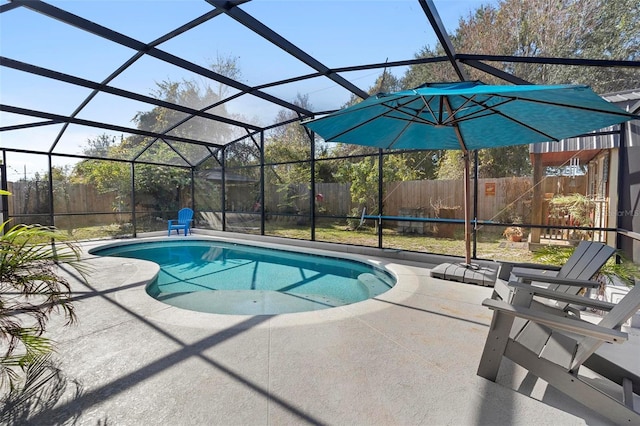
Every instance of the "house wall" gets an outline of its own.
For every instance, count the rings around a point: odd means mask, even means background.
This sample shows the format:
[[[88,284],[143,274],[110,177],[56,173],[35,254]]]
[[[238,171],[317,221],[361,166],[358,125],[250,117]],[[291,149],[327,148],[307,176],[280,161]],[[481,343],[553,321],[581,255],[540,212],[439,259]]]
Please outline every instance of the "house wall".
[[[617,212],[617,227],[623,231],[619,236],[618,246],[628,258],[640,264],[640,241],[635,238],[640,237],[640,121],[631,121],[625,126],[624,139],[624,145],[620,150],[620,173],[619,196],[620,200]],[[625,231],[636,237],[624,236]]]
[[[620,190],[620,179],[617,177],[620,176],[620,150],[617,148],[609,151],[609,181],[607,186],[608,190],[609,208],[609,213],[607,222],[609,227],[613,228],[618,226],[618,208],[620,200],[619,196]],[[616,232],[608,232],[606,241],[607,241],[609,245],[616,246]]]

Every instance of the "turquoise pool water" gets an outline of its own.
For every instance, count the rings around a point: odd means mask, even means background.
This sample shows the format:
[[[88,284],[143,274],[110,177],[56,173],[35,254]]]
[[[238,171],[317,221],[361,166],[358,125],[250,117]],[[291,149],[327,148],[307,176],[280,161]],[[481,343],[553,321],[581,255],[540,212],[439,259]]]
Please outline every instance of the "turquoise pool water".
[[[158,300],[173,306],[201,312],[228,314],[275,314],[317,310],[350,304],[374,297],[390,289],[395,283],[395,278],[385,270],[370,264],[347,259],[232,243],[193,239],[195,240],[162,241],[126,244],[93,250],[92,254],[103,256],[114,256],[150,260],[160,265],[160,275],[145,288],[148,294]]]

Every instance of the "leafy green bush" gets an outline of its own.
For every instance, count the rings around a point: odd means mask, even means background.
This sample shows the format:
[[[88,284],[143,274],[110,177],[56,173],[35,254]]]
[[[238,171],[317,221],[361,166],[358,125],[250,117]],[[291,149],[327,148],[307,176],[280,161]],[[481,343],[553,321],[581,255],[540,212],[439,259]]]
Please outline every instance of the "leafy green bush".
[[[561,217],[567,214],[571,217],[572,225],[577,226],[593,226],[593,215],[595,207],[595,202],[586,196],[575,193],[577,194],[554,196],[549,202],[549,215],[553,217]]]

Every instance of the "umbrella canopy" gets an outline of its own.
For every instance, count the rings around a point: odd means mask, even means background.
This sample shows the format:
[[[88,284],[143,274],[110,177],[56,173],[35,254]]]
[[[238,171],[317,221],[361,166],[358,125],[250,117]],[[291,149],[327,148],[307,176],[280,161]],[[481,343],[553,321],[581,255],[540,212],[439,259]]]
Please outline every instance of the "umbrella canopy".
[[[417,88],[388,94],[381,93],[352,106],[320,118],[301,123],[318,134],[327,142],[338,142],[370,146],[386,149],[451,149],[463,151],[465,160],[465,224],[466,262],[470,264],[470,227],[469,152],[474,150],[564,139],[640,117],[626,112],[595,94],[587,85],[541,85],[497,86],[476,81],[470,82],[436,83],[426,84]]]

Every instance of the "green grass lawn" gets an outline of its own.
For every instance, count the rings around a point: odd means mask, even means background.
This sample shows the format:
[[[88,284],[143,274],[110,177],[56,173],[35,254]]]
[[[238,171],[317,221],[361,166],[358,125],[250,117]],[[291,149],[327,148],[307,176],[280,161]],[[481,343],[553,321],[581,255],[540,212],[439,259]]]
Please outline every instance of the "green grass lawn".
[[[464,256],[465,252],[465,246],[462,237],[453,239],[414,234],[402,234],[390,229],[383,229],[383,248],[388,248],[447,255]],[[477,257],[483,259],[516,261],[521,262],[533,262],[533,257],[526,243],[509,243],[500,235],[484,233],[477,243]],[[366,228],[352,231],[345,226],[335,224],[331,226],[316,227],[315,241],[329,242],[374,247],[378,247],[378,238],[377,231],[373,228]],[[276,236],[299,239],[310,239],[310,227],[302,227],[267,224],[266,234]]]
[[[480,232],[476,248],[477,258],[488,260],[542,263],[562,265],[571,252],[566,250],[568,246],[546,246],[537,253],[546,256],[536,258],[526,242],[509,242],[498,232],[484,229]],[[464,245],[461,229],[457,230],[454,238],[442,238],[426,235],[400,233],[393,229],[383,229],[383,248],[404,250],[422,253],[443,254],[464,257]],[[355,230],[350,229],[346,224],[336,222],[332,224],[324,223],[316,228],[315,241],[345,244],[359,246],[378,247],[377,230],[373,227],[365,227]],[[130,224],[120,225],[113,224],[109,225],[60,230],[64,237],[77,241],[93,239],[107,239],[131,236],[133,230]],[[311,240],[311,227],[288,222],[266,221],[265,235],[304,240]],[[608,271],[605,267],[605,275],[616,275],[630,282],[640,276],[638,269],[630,260],[617,265],[612,259]],[[254,234],[260,234],[260,223],[243,222],[242,227],[229,230]],[[166,230],[165,225],[160,222],[147,223],[148,229],[139,230],[139,232]]]
[[[383,248],[396,249],[426,253],[453,255],[464,257],[465,250],[461,232],[455,238],[441,238],[424,235],[399,233],[392,229],[383,229]],[[526,243],[509,243],[500,234],[482,233],[477,244],[477,257],[481,259],[502,260],[525,262],[533,262],[533,255],[528,249]],[[317,226],[315,237],[316,241],[373,247],[378,247],[378,239],[377,230],[372,227],[366,227],[351,231],[346,225],[335,223]],[[69,230],[61,229],[68,237],[78,240],[116,238],[129,235],[133,231],[114,224],[109,225],[79,228]],[[303,226],[292,223],[281,223],[267,222],[265,231],[266,235],[297,239],[309,240],[311,236],[311,230],[309,226]],[[239,232],[259,233],[259,222],[249,229],[233,229]]]

